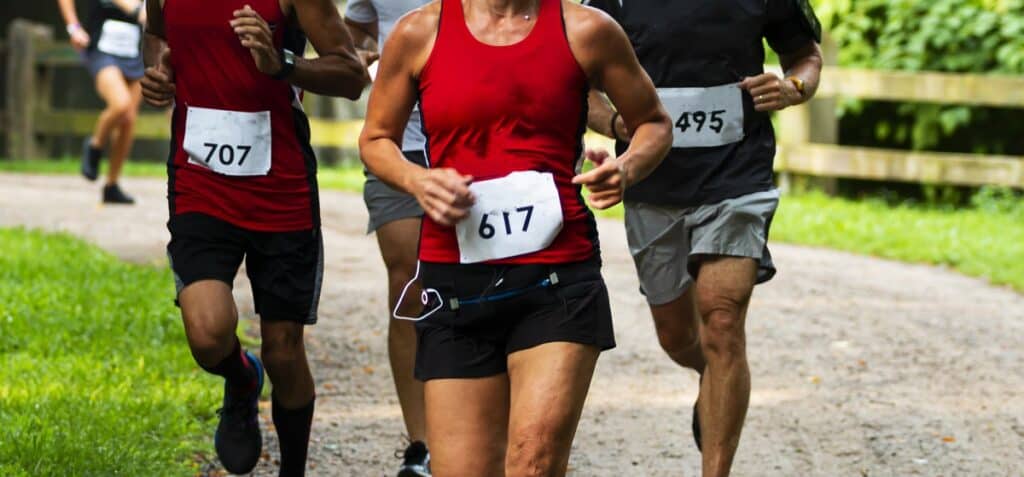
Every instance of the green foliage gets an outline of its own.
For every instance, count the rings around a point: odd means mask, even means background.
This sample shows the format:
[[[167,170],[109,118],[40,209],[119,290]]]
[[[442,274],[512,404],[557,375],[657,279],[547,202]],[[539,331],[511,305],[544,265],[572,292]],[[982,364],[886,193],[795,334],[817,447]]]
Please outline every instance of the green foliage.
[[[172,302],[173,281],[168,269],[126,264],[92,246],[66,235],[53,235],[18,229],[0,229],[0,359],[4,364],[0,368],[0,475],[112,476],[117,475],[190,475],[195,473],[194,455],[207,451],[206,440],[217,401],[215,380],[197,372],[187,348],[177,311]]]
[[[1024,74],[1024,0],[819,0],[817,9],[826,29],[838,45],[840,65],[887,70]],[[899,104],[847,102],[842,107],[844,142],[870,145],[987,153],[1023,153],[1021,111],[956,105],[952,106],[907,103]]]

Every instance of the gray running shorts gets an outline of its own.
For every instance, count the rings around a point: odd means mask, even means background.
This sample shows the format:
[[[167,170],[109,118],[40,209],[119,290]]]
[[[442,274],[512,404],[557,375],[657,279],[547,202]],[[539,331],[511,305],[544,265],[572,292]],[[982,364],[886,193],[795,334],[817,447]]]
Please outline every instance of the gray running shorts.
[[[725,200],[714,204],[683,208],[631,202],[625,204],[625,223],[629,247],[637,269],[642,291],[650,305],[666,304],[679,297],[689,287],[697,273],[701,255],[749,257],[759,261],[757,284],[771,280],[776,271],[767,244],[770,224],[779,201],[779,191],[774,189]]]
[[[364,201],[368,210],[369,218],[367,233],[372,233],[385,224],[401,219],[413,217],[422,217],[424,212],[414,197],[401,191],[396,190],[386,184],[370,173],[366,171],[366,180],[363,191]],[[425,164],[425,154],[421,151],[404,151],[405,156],[411,161],[421,165]]]

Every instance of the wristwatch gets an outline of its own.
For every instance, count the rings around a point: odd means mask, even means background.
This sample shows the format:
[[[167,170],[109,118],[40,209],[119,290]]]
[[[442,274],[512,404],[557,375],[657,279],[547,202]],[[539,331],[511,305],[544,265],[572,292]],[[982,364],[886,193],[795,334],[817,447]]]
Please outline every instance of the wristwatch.
[[[281,63],[281,69],[271,77],[278,80],[282,80],[291,75],[295,68],[296,55],[291,51],[287,49],[282,49],[280,53]]]
[[[785,78],[792,83],[800,94],[801,97],[803,97],[805,93],[805,82],[797,76],[790,76]]]

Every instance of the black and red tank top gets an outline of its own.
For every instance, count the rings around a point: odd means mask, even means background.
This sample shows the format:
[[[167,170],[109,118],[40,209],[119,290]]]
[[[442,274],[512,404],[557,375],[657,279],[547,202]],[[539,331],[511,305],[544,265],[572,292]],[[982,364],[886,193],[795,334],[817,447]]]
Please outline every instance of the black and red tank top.
[[[499,178],[518,171],[538,171],[552,174],[561,204],[563,219],[562,229],[547,248],[533,253],[487,262],[497,264],[566,263],[586,260],[599,253],[595,220],[583,201],[580,188],[570,183],[581,163],[587,112],[586,98],[589,87],[587,78],[570,49],[563,22],[561,0],[541,0],[536,23],[529,34],[520,42],[505,46],[488,45],[477,40],[467,27],[461,0],[442,0],[439,28],[433,49],[419,79],[420,101],[431,167],[451,168],[478,181]],[[427,262],[460,263],[460,251],[454,227],[442,226],[425,216],[421,232],[420,259]]]
[[[270,25],[276,45],[300,54],[304,50],[305,38],[281,9],[278,0],[166,0],[164,7],[165,32],[175,76],[176,90],[171,148],[168,167],[170,211],[172,215],[194,212],[206,214],[246,229],[257,231],[296,231],[319,227],[315,158],[310,143],[309,125],[301,104],[301,91],[285,81],[276,80],[258,71],[250,51],[244,47],[230,25],[234,11],[249,4]],[[190,113],[198,117],[199,110],[219,114],[246,113],[258,117],[269,117],[269,130],[264,123],[262,151],[269,151],[269,169],[248,175],[230,174],[230,167],[257,159],[244,137],[215,141],[202,139],[186,153],[186,131]],[[224,174],[202,164],[219,164]],[[233,121],[223,121],[223,126],[238,127]]]

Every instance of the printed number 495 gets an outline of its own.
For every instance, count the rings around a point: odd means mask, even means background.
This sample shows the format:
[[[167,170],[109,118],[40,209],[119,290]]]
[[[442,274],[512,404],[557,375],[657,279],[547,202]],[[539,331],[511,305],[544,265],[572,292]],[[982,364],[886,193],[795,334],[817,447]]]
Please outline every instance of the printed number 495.
[[[486,239],[490,239],[494,237],[496,233],[496,227],[488,222],[488,217],[492,214],[484,214],[482,216],[478,231],[481,238]],[[534,206],[524,206],[516,209],[517,213],[525,215],[521,231],[524,232],[528,231],[534,208]],[[512,213],[508,211],[504,211],[499,214],[503,220],[504,228],[506,235],[511,235],[513,231],[512,229],[511,218]]]
[[[684,133],[692,127],[691,121],[696,124],[696,132],[701,132],[705,124],[716,133],[720,133],[724,127],[724,123],[721,117],[726,111],[724,110],[716,110],[709,112],[699,111],[691,111],[683,112],[676,121],[675,125],[680,131]]]
[[[236,151],[240,151],[240,156],[236,165],[241,167],[253,146],[241,145],[234,146],[226,144],[203,143],[209,149],[205,161],[208,165],[216,155],[220,163],[226,166],[229,166],[235,163]]]

